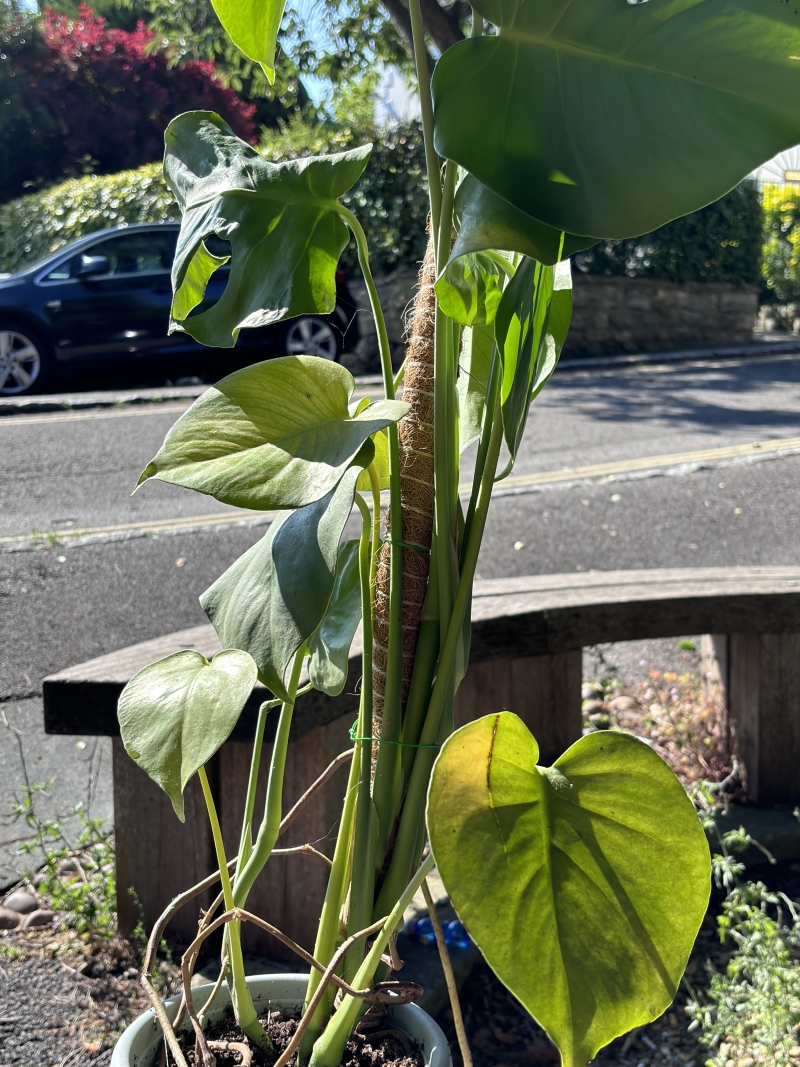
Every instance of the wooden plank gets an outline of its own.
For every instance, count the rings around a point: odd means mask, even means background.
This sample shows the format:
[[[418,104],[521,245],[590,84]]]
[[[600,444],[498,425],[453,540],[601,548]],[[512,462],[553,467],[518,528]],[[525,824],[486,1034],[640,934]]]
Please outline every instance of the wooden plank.
[[[591,644],[696,633],[800,633],[800,567],[762,567],[758,568],[702,568],[539,576],[476,582],[474,589],[471,663],[574,651]],[[219,646],[211,626],[185,630],[71,667],[43,681],[46,732],[114,735],[118,732],[115,703],[125,682],[141,667],[182,647],[195,647],[209,655]],[[351,695],[333,700],[315,692],[299,703],[293,733],[295,737],[357,709],[357,699]],[[234,740],[250,738],[263,691],[256,691],[238,725]],[[353,694],[360,671],[360,640],[355,640],[345,694]]]
[[[796,772],[800,762],[800,634],[730,634],[730,720],[744,768],[746,789],[752,800],[759,805],[793,805],[800,802],[800,775]]]
[[[150,930],[170,900],[210,873],[214,865],[213,844],[201,790],[196,777],[189,783],[185,792],[186,823],[180,823],[167,796],[127,755],[119,738],[112,741],[117,898],[119,932],[129,939],[140,921]],[[208,892],[188,904],[176,914],[170,925],[170,944],[180,949],[187,946],[196,934],[199,909],[209,905],[212,897]]]
[[[454,716],[456,726],[499,710],[510,710],[519,715],[531,731],[539,744],[541,764],[549,765],[581,736],[581,708],[582,652],[577,650],[550,655],[508,659],[498,659],[470,665],[456,696]]]

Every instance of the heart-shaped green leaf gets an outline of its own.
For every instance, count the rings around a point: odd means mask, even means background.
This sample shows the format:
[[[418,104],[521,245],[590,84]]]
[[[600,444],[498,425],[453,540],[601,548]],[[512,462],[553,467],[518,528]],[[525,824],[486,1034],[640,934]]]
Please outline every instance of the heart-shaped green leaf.
[[[137,487],[153,477],[205,493],[231,505],[259,510],[300,507],[321,498],[333,488],[369,437],[404,416],[410,406],[400,401],[382,401],[368,406],[352,418],[347,405],[356,384],[351,374],[339,364],[318,357],[294,356],[266,361],[233,373],[205,392],[170,430],[162,447],[140,477]]]
[[[564,1067],[583,1067],[612,1039],[659,1016],[673,999],[709,899],[711,857],[696,813],[674,774],[648,746],[629,735],[608,731],[585,735],[550,768],[537,767],[538,745],[519,717],[505,712],[482,718],[456,731],[445,744],[433,770],[427,809],[428,830],[437,865],[455,909],[495,973],[546,1030],[561,1052]]]
[[[504,254],[492,250],[469,252],[458,257],[452,257],[434,286],[441,310],[456,322],[466,326],[491,324],[494,320],[507,277],[513,273],[513,266]]]
[[[480,325],[465,328],[462,338],[457,385],[459,412],[459,444],[461,453],[480,435],[486,398],[486,392],[495,340],[495,332],[493,326]]]
[[[547,265],[551,265],[591,246],[596,239],[561,232],[540,222],[499,197],[470,174],[466,174],[456,190],[455,209],[459,224],[458,235],[451,251],[450,262],[466,254],[491,249],[520,253]]]
[[[457,162],[503,199],[557,231],[620,239],[642,234],[719,198],[763,161],[800,141],[800,14],[796,5],[772,0],[651,0],[637,5],[614,0],[474,0],[476,10],[500,28],[498,35],[465,40],[447,50],[436,65],[433,81],[436,148],[440,155]]]
[[[337,199],[357,181],[366,166],[371,145],[336,154],[272,164],[234,134],[224,121],[212,112],[189,112],[171,121],[165,135],[164,175],[183,213],[172,273],[175,296],[171,329],[184,330],[203,344],[215,347],[234,347],[240,328],[263,326],[306,313],[328,314],[334,310],[336,298],[335,272],[338,260],[349,239],[349,231],[338,212]],[[186,317],[198,300],[186,301],[181,294],[188,274],[195,288],[210,275],[203,240],[213,233],[231,243],[231,269],[223,296],[208,310]]]
[[[349,540],[339,546],[335,584],[324,618],[308,642],[309,660],[309,679],[314,688],[334,697],[341,693],[347,679],[350,650],[355,633],[361,618],[361,594],[359,577],[358,540]]]
[[[284,679],[286,669],[299,648],[317,630],[328,608],[336,576],[339,540],[353,505],[355,485],[362,468],[354,465],[347,470],[337,486],[321,499],[295,511],[282,514],[274,520],[264,538],[237,560],[200,598],[201,605],[211,621],[223,645],[246,650],[257,663],[260,680],[277,696],[287,699]]]
[[[286,0],[212,0],[213,7],[223,26],[233,42],[248,58],[260,64],[264,70],[270,83],[274,83],[274,72],[276,44]]]
[[[183,650],[145,667],[128,682],[119,699],[118,716],[123,743],[127,752],[168,795],[181,822],[185,821],[183,791],[188,781],[215,753],[231,733],[256,682],[257,670],[253,659],[245,652],[234,649],[220,651],[209,663],[197,650]]]

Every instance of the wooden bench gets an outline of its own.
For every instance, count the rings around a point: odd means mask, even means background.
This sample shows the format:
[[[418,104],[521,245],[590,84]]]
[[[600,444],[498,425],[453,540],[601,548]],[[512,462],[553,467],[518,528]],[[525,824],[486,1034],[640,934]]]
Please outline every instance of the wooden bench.
[[[537,738],[546,764],[581,735],[582,648],[601,643],[705,633],[706,668],[716,672],[726,692],[751,795],[761,805],[793,805],[800,799],[800,567],[757,567],[579,573],[475,582],[470,667],[457,696],[456,725],[503,707],[519,713]],[[187,825],[179,824],[166,797],[126,755],[118,735],[115,704],[124,685],[143,665],[182,648],[195,648],[210,657],[220,646],[211,625],[204,625],[144,642],[65,670],[43,681],[45,725],[47,733],[112,736],[119,917],[121,931],[129,934],[141,917],[149,929],[170,898],[214,868],[213,849],[197,782],[187,789]],[[337,700],[312,692],[297,702],[285,780],[286,810],[337,754],[350,746],[348,731],[356,715],[360,651],[358,636],[352,649],[347,686]],[[296,856],[273,858],[251,893],[252,907],[307,947],[313,945],[316,919],[328,872],[319,859]],[[208,772],[218,800],[223,830],[231,855],[237,843],[255,716],[265,690],[256,690],[231,737],[213,760]],[[310,842],[330,854],[346,776],[342,770],[315,798],[281,841],[282,846]],[[196,912],[186,907],[171,926],[176,944],[186,943],[195,929]],[[280,956],[281,947],[248,929],[247,951]],[[261,768],[266,772],[269,756],[266,744]]]

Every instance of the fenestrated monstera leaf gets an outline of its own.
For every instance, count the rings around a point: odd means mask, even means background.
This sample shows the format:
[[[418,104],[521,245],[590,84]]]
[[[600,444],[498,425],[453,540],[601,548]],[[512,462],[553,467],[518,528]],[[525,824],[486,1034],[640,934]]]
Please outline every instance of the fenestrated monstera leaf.
[[[475,10],[499,27],[499,35],[465,40],[447,50],[436,65],[433,81],[436,150],[456,162],[504,200],[556,230],[602,238],[622,238],[642,234],[719,198],[764,160],[800,141],[800,11],[796,4],[770,0],[654,0],[634,5],[618,0],[474,0]]]
[[[297,651],[317,630],[329,605],[337,573],[339,540],[352,507],[356,482],[362,468],[353,464],[345,473],[338,485],[322,499],[295,511],[281,514],[273,522],[264,538],[245,553],[201,596],[200,602],[224,646],[245,649],[256,662],[260,679],[277,697],[287,698],[284,680],[286,669]],[[372,458],[372,444],[365,462]]]
[[[349,540],[339,546],[338,561],[335,583],[326,613],[321,623],[308,642],[309,660],[309,679],[314,688],[334,697],[341,693],[347,678],[350,648],[361,617],[361,595],[359,575],[358,540]]]
[[[168,795],[181,822],[185,821],[183,792],[188,781],[215,753],[231,733],[256,682],[256,664],[246,652],[234,649],[220,651],[209,663],[197,650],[183,650],[145,667],[128,682],[119,699],[118,716],[123,743],[127,752]]]
[[[401,418],[410,406],[400,401],[381,401],[351,415],[347,404],[356,384],[351,374],[339,364],[314,356],[292,356],[269,360],[233,373],[202,394],[171,429],[157,454],[142,474],[136,488],[152,477],[202,492],[231,505],[254,509],[301,507],[321,498],[334,487],[369,437]]]
[[[483,185],[472,174],[467,174],[456,189],[455,210],[459,223],[458,235],[452,248],[449,263],[467,254],[492,249],[520,253],[547,265],[551,265],[595,244],[595,239],[558,231],[516,208]]]
[[[428,796],[427,821],[432,850],[452,904],[495,973],[545,1029],[561,1052],[563,1067],[583,1067],[612,1039],[657,1017],[671,1004],[707,906],[710,890],[710,856],[701,824],[679,781],[652,749],[632,736],[610,731],[587,734],[549,768],[537,767],[538,744],[519,717],[506,712],[481,718],[456,731],[445,743],[435,765]]]
[[[199,111],[182,114],[170,123],[165,134],[164,175],[184,214],[171,275],[175,293],[170,331],[183,330],[203,344],[215,347],[234,347],[240,328],[263,326],[306,313],[328,314],[334,310],[336,297],[335,273],[338,260],[348,241],[350,232],[337,211],[337,199],[360,178],[372,149],[370,145],[341,153],[272,164],[237,136],[217,114]],[[231,269],[224,293],[211,308],[190,317],[181,295],[187,274],[201,279],[208,265],[203,240],[213,233],[231,243]]]
[[[212,5],[223,26],[233,42],[248,58],[260,64],[264,70],[270,83],[274,83],[274,73],[276,42],[286,0],[212,0]]]

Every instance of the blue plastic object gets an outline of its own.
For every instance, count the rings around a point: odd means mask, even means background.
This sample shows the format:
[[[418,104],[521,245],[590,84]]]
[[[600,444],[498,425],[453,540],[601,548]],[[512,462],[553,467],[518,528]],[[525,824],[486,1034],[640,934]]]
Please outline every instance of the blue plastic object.
[[[455,948],[464,949],[468,947],[470,943],[470,938],[463,924],[459,920],[454,920],[443,924],[443,931],[446,945]]]
[[[435,942],[435,935],[432,923],[428,917],[417,920],[414,924],[412,930],[412,935],[424,944],[433,945]]]

